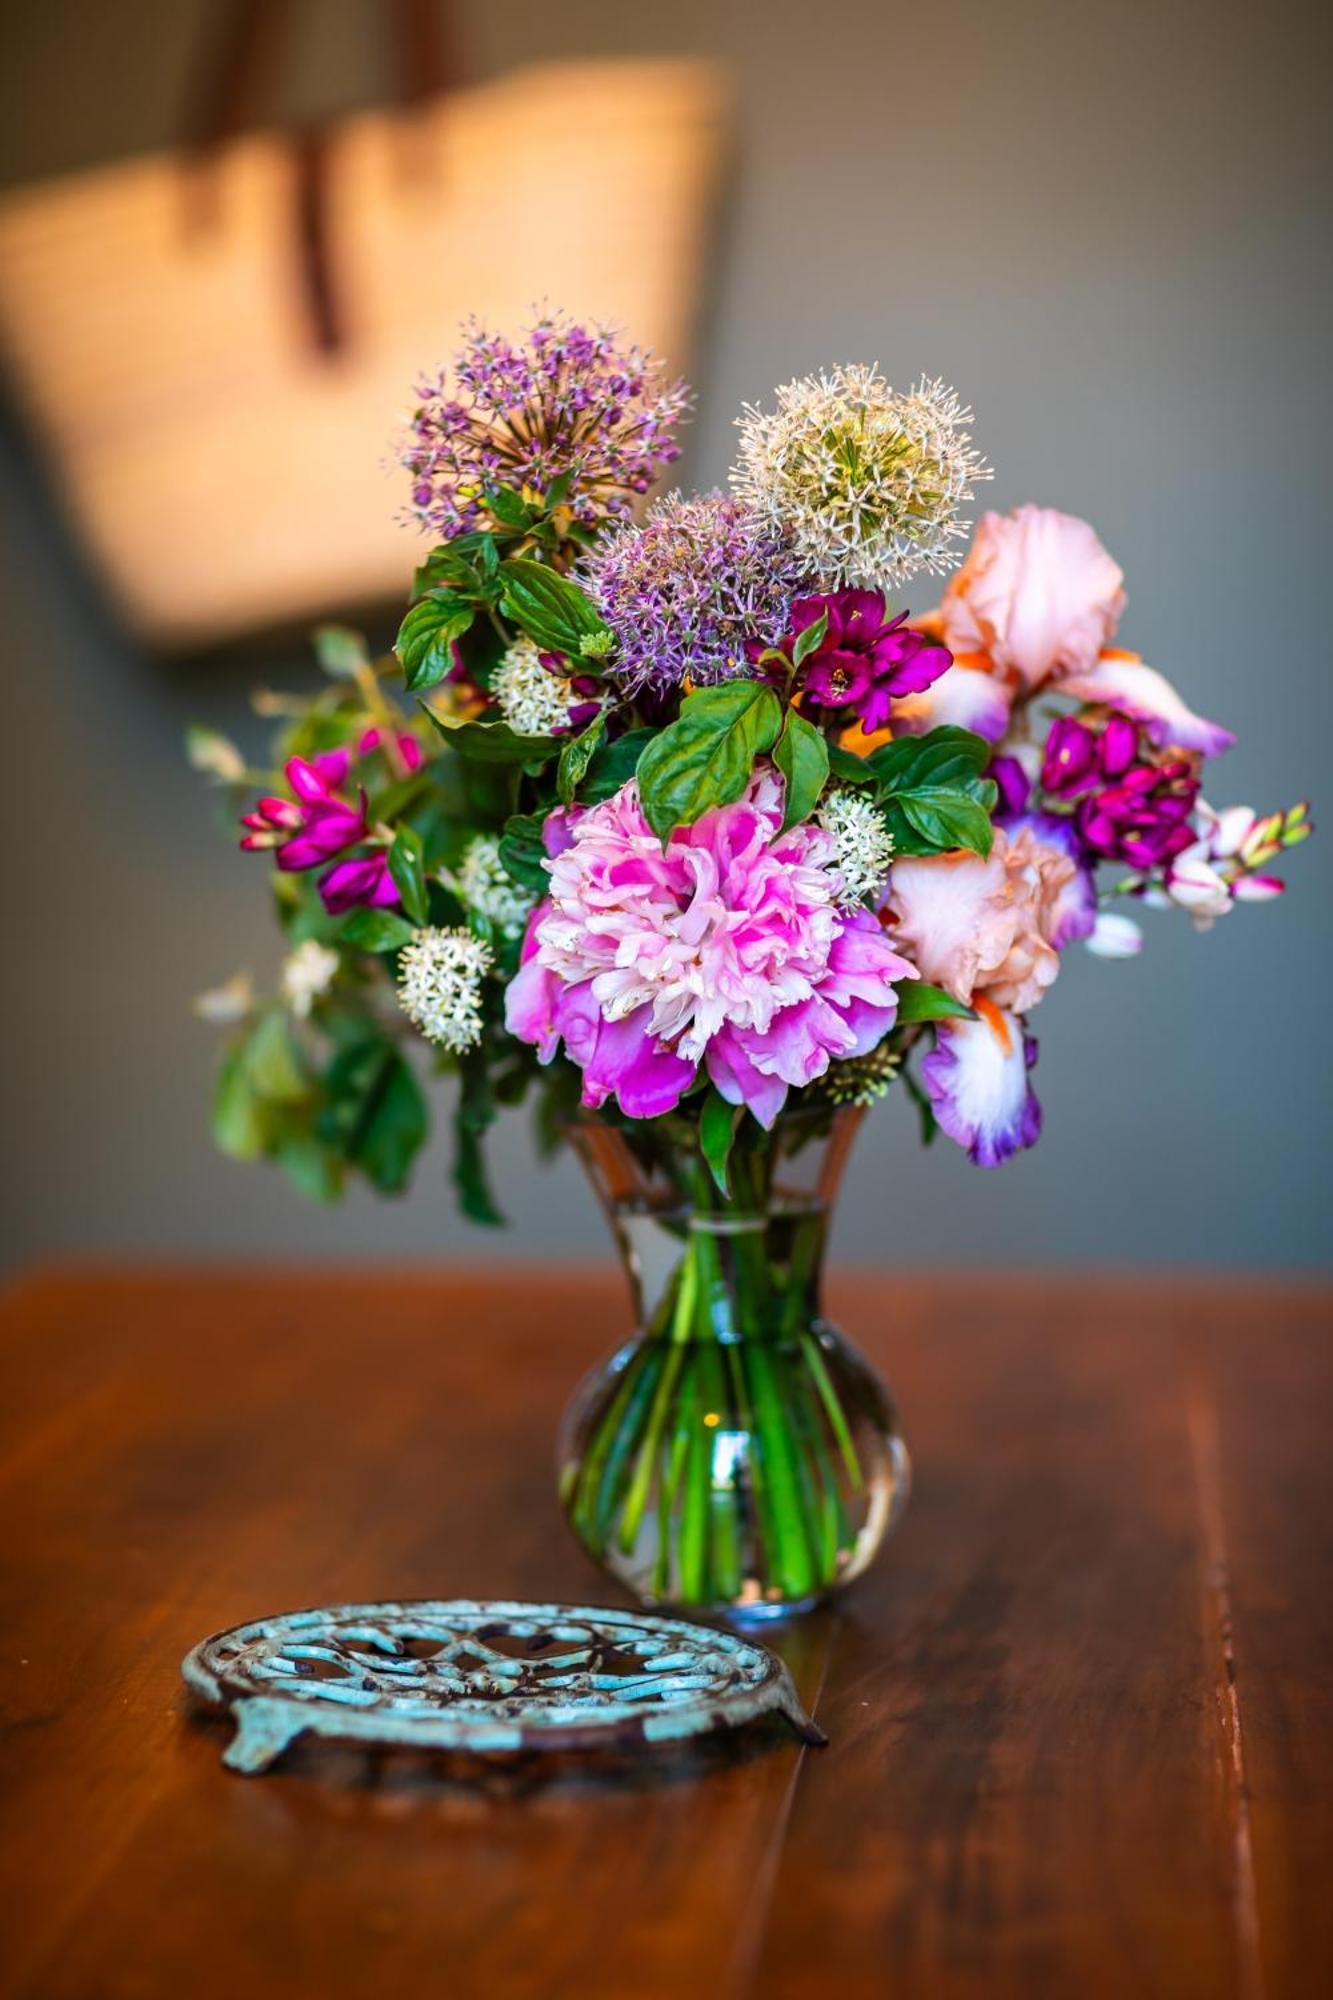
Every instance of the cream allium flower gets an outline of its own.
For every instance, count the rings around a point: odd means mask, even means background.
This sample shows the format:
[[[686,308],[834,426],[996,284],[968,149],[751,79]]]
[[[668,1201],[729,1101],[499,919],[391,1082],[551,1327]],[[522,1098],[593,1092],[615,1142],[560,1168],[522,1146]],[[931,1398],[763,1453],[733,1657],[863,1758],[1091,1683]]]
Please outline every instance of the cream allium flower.
[[[846,906],[870,901],[883,887],[893,854],[893,839],[873,799],[850,787],[829,793],[816,816],[819,825],[834,839],[837,865],[842,877],[843,891],[837,900]]]
[[[523,735],[550,735],[567,726],[570,710],[581,700],[568,679],[544,666],[538,646],[529,637],[521,636],[510,644],[492,678],[491,689],[512,729]]]
[[[422,928],[399,954],[398,995],[401,1007],[428,1040],[454,1053],[462,1053],[478,1043],[482,1029],[480,995],[481,981],[495,963],[489,946],[465,929]]]
[[[955,567],[961,555],[954,547],[971,525],[958,517],[976,482],[991,475],[965,430],[972,414],[942,382],[925,378],[910,392],[896,392],[873,365],[850,364],[825,375],[802,378],[780,387],[773,413],[748,406],[737,421],[741,434],[740,458],[730,477],[735,490],[753,509],[788,536],[807,569],[825,585],[890,589],[921,569],[938,575]]]
[[[493,835],[479,834],[470,842],[457,871],[444,872],[444,880],[467,907],[486,917],[508,936],[516,936],[522,931],[528,915],[537,900],[536,894],[512,880],[500,859],[499,840]]]
[[[281,973],[280,988],[283,999],[294,1015],[303,1020],[309,1016],[314,1001],[326,992],[339,966],[339,954],[312,939],[306,939],[285,960]]]

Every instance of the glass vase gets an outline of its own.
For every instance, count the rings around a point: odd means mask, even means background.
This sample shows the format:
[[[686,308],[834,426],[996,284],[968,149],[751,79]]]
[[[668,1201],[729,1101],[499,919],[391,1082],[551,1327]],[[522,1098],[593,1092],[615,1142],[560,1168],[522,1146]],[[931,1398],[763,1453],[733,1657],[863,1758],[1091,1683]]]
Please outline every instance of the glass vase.
[[[669,1119],[619,1127],[587,1118],[569,1133],[607,1215],[628,1277],[637,1332],[583,1382],[565,1415],[560,1444],[561,1500],[575,1535],[592,1558],[643,1602],[765,1618],[803,1610],[858,1576],[872,1559],[907,1499],[910,1465],[891,1399],[875,1372],[821,1312],[821,1275],[834,1198],[861,1112],[845,1109],[783,1115],[769,1134],[745,1118],[727,1167],[729,1191],[723,1194],[700,1153],[697,1127]]]

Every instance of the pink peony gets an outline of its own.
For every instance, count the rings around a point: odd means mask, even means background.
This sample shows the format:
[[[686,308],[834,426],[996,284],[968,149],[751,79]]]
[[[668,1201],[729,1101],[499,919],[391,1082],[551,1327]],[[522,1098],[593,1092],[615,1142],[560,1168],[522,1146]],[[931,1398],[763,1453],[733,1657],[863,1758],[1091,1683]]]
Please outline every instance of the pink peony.
[[[519,971],[505,996],[508,1029],[550,1061],[560,1043],[584,1073],[583,1103],[594,1108],[614,1094],[628,1116],[649,1117],[674,1108],[702,1066],[721,1094],[771,1126],[790,1088],[810,1083],[835,1060],[869,1052],[893,1025],[898,1007],[894,983],[917,972],[893,950],[869,911],[841,909],[834,843],[824,830],[808,823],[780,833],[783,793],[780,779],[767,768],[754,776],[744,798],[672,833],[665,850],[644,819],[633,780],[611,799],[576,817],[563,816],[550,847],[551,895],[531,914]]]
[[[926,978],[968,1005],[981,993],[996,1007],[1021,1014],[1037,1003],[1059,972],[1059,948],[1091,929],[1095,909],[1086,874],[1062,842],[1063,828],[1023,819],[1006,829],[997,828],[989,858],[962,852],[896,862],[891,872],[886,907],[897,941]]]
[[[981,520],[965,563],[946,588],[941,608],[944,640],[954,654],[985,655],[1001,675],[1015,676],[1031,690],[1050,680],[1088,672],[1113,634],[1124,606],[1123,573],[1087,522],[1052,509],[1025,504],[1006,517],[989,512]]]

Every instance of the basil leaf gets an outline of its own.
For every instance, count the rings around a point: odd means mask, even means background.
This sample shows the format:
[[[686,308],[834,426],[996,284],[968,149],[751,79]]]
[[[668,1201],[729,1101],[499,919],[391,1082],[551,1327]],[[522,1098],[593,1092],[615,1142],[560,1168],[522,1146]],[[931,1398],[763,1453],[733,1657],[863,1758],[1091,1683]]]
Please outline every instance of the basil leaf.
[[[325,625],[316,629],[312,638],[317,659],[322,670],[332,678],[355,680],[359,674],[370,669],[371,664],[364,638],[351,629],[336,625]]]
[[[489,1187],[482,1144],[483,1135],[497,1115],[484,1049],[473,1049],[459,1060],[460,1085],[454,1113],[454,1155],[452,1176],[463,1214],[483,1226],[503,1226],[505,1219],[494,1200]]]
[[[896,1025],[905,1025],[945,1018],[975,1018],[973,1010],[939,987],[922,980],[905,981],[897,988],[898,1002]]]
[[[828,614],[825,610],[813,623],[802,630],[795,640],[792,655],[792,666],[799,667],[811,653],[817,650],[827,635],[828,623]]]
[[[825,737],[813,726],[793,710],[788,712],[784,729],[773,751],[773,761],[785,779],[785,800],[782,831],[808,818],[817,804],[829,774],[829,753]]]
[[[550,883],[545,866],[546,854],[543,838],[544,814],[536,813],[529,815],[515,815],[507,820],[499,840],[499,858],[507,874],[519,885],[545,894]]]
[[[428,916],[428,897],[424,872],[424,850],[420,835],[411,826],[403,826],[398,831],[388,852],[388,867],[408,915],[418,924],[425,924]]]
[[[555,755],[559,747],[559,738],[518,734],[504,722],[455,721],[439,716],[422,703],[423,710],[443,740],[465,757],[479,762],[539,766]]]
[[[614,795],[635,774],[642,752],[658,733],[646,727],[627,732],[610,742],[602,742],[595,751],[582,785],[582,798],[585,803],[597,803]]]
[[[406,1184],[412,1161],[427,1136],[429,1115],[413,1070],[395,1046],[384,1038],[358,1041],[337,1053],[325,1077],[326,1107],[320,1122],[319,1136],[351,1164],[358,1165],[380,1192],[399,1193]]]
[[[375,953],[398,950],[414,937],[414,926],[390,909],[358,909],[348,917],[341,929],[340,940],[362,950]]]
[[[575,582],[543,564],[527,558],[512,557],[500,564],[501,612],[524,630],[542,649],[560,652],[573,660],[599,658],[610,648],[611,634],[589,597]]]
[[[972,732],[952,726],[943,726],[918,737],[900,736],[872,751],[863,762],[886,794],[932,786],[962,785],[966,779],[979,777],[992,756],[992,747],[985,739]]]
[[[774,692],[764,683],[742,681],[701,689],[685,698],[678,719],[650,741],[640,757],[637,770],[642,808],[651,828],[665,844],[674,827],[691,824],[710,809],[734,801],[745,790],[755,758],[773,748],[782,726],[782,711]]]
[[[869,769],[865,759],[835,746],[828,746],[830,771],[841,783],[862,786],[876,785],[875,773]]]
[[[993,828],[988,810],[981,802],[958,789],[927,788],[918,792],[902,795],[894,801],[913,830],[937,850],[968,848],[983,857],[989,855],[993,840]]]
[[[399,629],[396,646],[409,691],[420,692],[435,686],[451,671],[454,664],[453,642],[470,628],[476,614],[476,605],[447,589],[431,589],[423,599],[409,610]]]
[[[557,791],[562,804],[571,805],[578,786],[585,775],[592,758],[605,733],[607,722],[606,711],[601,711],[581,734],[566,741],[560,752],[557,775]]]

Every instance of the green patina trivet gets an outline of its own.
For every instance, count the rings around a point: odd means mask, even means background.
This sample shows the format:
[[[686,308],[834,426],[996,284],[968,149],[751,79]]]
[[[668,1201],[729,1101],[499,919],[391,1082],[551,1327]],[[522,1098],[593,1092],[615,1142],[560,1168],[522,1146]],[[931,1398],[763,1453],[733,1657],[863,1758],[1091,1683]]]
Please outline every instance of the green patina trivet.
[[[734,1634],[631,1611],[515,1602],[427,1601],[331,1607],[277,1616],[219,1633],[196,1645],[181,1664],[186,1684],[208,1701],[231,1708],[237,1729],[223,1762],[246,1774],[264,1771],[304,1732],[383,1746],[489,1752],[618,1748],[690,1737],[778,1712],[808,1744],[827,1741],[800,1704],[786,1667],[764,1648]]]

